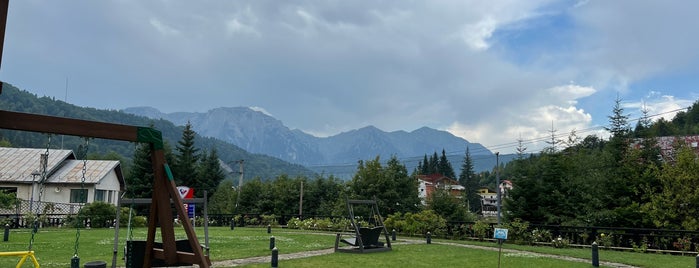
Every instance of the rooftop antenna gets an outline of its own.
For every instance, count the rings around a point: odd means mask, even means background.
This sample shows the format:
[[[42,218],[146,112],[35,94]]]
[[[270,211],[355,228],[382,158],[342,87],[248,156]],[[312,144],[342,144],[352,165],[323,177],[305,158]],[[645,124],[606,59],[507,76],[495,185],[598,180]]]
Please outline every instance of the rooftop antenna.
[[[66,76],[65,81],[65,90],[64,101],[67,105],[68,88],[68,79]],[[61,135],[61,149],[64,149],[64,142],[63,144],[64,139],[64,135]]]

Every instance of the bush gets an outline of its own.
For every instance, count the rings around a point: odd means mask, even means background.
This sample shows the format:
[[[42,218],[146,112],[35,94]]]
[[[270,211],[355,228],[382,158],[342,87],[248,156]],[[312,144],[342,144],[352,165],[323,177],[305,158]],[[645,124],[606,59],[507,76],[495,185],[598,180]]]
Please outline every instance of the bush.
[[[611,248],[609,247],[613,246],[613,236],[610,232],[610,234],[601,233],[599,237],[598,236],[596,240],[598,244],[598,245],[604,248]]]
[[[275,215],[273,214],[271,215],[261,215],[261,225],[267,226],[268,225],[272,226],[273,227],[278,227],[279,225]]]
[[[402,218],[400,213],[389,216],[384,223],[388,231],[389,230],[395,229],[399,232],[411,235],[423,235],[429,232],[434,235],[446,234],[446,220],[431,210],[424,210],[418,213],[406,213]]]
[[[548,242],[553,240],[552,235],[550,231],[545,229],[534,229],[531,234],[532,241],[535,242]]]
[[[516,219],[504,225],[508,230],[508,240],[512,240],[515,244],[531,244],[533,240],[530,233],[529,228],[529,223],[520,219]]]
[[[490,231],[491,227],[489,223],[483,220],[478,220],[472,227],[475,236],[481,241],[487,236],[489,231]]]
[[[82,223],[86,220],[90,223],[90,227],[94,228],[111,227],[113,222],[115,218],[116,208],[114,205],[102,202],[94,202],[84,206],[79,212],[77,217],[72,223],[73,226],[78,227],[78,226],[83,227]]]
[[[553,247],[558,248],[564,248],[568,247],[570,243],[569,242],[568,240],[561,237],[561,236],[557,237],[559,238],[553,239],[551,243]]]

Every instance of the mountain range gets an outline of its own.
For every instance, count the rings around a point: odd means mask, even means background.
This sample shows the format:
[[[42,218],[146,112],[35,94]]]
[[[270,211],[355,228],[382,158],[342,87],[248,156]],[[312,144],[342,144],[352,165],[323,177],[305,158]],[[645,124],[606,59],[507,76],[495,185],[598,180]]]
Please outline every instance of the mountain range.
[[[474,159],[484,161],[476,161],[475,166],[476,171],[489,170],[495,165],[493,153],[479,143],[471,143],[448,132],[425,127],[410,132],[402,131],[385,132],[373,126],[368,126],[327,137],[317,137],[296,129],[290,129],[279,120],[262,112],[246,107],[225,107],[212,109],[204,113],[181,112],[164,113],[152,107],[133,107],[122,110],[123,112],[172,122],[177,125],[185,125],[188,121],[199,135],[220,139],[233,144],[249,152],[268,155],[293,163],[303,165],[316,172],[341,176],[352,175],[358,160],[370,160],[378,156],[385,161],[394,155],[405,164],[409,172],[426,156],[430,156],[435,152],[441,155],[442,149],[446,152],[457,173],[464,156],[467,146]]]

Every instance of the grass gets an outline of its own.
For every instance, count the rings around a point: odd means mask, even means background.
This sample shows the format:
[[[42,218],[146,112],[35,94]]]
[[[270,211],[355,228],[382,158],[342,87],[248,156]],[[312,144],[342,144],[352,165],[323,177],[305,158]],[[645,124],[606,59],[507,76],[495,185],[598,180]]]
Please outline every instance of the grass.
[[[498,259],[498,251],[477,250],[451,246],[434,244],[411,244],[409,245],[394,245],[393,251],[367,254],[340,253],[325,255],[303,259],[286,260],[279,264],[285,267],[497,267]],[[501,267],[539,267],[543,268],[566,267],[574,268],[579,267],[590,267],[590,263],[582,263],[565,261],[539,257],[532,254],[521,254],[503,253],[501,261]],[[244,267],[269,267],[270,263],[249,265]]]
[[[301,259],[279,261],[285,267],[392,267],[399,266],[418,267],[497,267],[498,252],[437,244],[437,242],[447,242],[496,247],[496,243],[488,242],[439,240],[434,240],[434,244],[394,244],[393,251],[367,254],[338,253]],[[232,231],[226,227],[212,227],[209,231],[211,261],[218,261],[270,255],[269,240],[271,235],[275,236],[276,244],[282,254],[332,248],[334,244],[334,233],[313,233],[304,231],[281,229],[273,229],[272,235],[266,233],[266,228],[237,228]],[[42,267],[69,267],[74,251],[76,235],[75,229],[64,229],[50,228],[40,230],[36,236],[33,248]],[[619,262],[644,267],[695,267],[695,258],[691,256],[681,256],[600,250],[601,261]],[[78,252],[81,258],[81,265],[90,261],[103,260],[111,267],[114,233],[114,229],[83,229],[80,233]],[[590,262],[580,263],[542,257],[524,253],[502,253],[502,267],[591,267]],[[568,248],[561,249],[541,246],[535,247],[509,244],[505,243],[504,248],[589,259],[591,255],[590,249]],[[12,229],[9,242],[0,242],[0,251],[23,251],[28,249],[30,233],[28,229]],[[126,229],[122,229],[119,240],[117,265],[124,267],[123,250],[127,235]],[[19,258],[15,257],[0,257],[0,267],[14,267]],[[147,228],[138,228],[133,231],[134,240],[145,240]],[[184,231],[177,227],[176,233],[179,240],[185,238]],[[196,228],[200,241],[204,243],[203,228]],[[269,263],[250,265],[246,267],[270,267]],[[23,267],[33,267],[28,261]]]
[[[618,251],[599,249],[600,261],[605,261],[628,264],[643,267],[686,267],[691,268],[696,267],[696,261],[695,256],[683,256],[654,253],[642,253]],[[503,248],[520,250],[539,253],[567,256],[578,258],[591,259],[591,248],[556,248],[544,246],[532,246],[518,245],[505,243]],[[448,242],[465,244],[492,247],[498,247],[494,242],[462,241],[456,241],[448,240]]]

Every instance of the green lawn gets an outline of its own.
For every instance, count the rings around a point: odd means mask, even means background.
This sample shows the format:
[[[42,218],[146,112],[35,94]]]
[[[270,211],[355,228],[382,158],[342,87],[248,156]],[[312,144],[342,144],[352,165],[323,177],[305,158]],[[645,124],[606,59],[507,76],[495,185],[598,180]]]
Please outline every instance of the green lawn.
[[[497,267],[497,251],[483,250],[436,244],[442,241],[494,247],[495,243],[437,240],[432,244],[394,244],[394,251],[366,254],[337,253],[301,259],[279,261],[282,267],[394,267],[399,266],[416,267]],[[211,261],[218,261],[270,255],[269,238],[273,234],[281,254],[332,248],[334,244],[334,235],[330,233],[314,233],[296,230],[274,229],[271,235],[266,233],[266,228],[237,228],[232,231],[227,227],[212,227],[209,231]],[[42,267],[69,267],[75,246],[76,233],[75,229],[51,229],[41,229],[35,238],[34,249]],[[679,256],[611,251],[601,250],[600,255],[602,260],[624,263],[645,267],[695,267],[695,258],[691,256]],[[90,261],[101,260],[111,265],[114,233],[113,229],[83,229],[80,233],[80,239],[78,245],[82,264]],[[590,263],[579,263],[541,257],[525,253],[502,253],[502,267],[591,267]],[[591,254],[589,249],[536,247],[505,244],[504,248],[589,259]],[[13,229],[8,242],[0,242],[0,251],[22,251],[28,249],[30,233],[28,229]],[[124,266],[123,258],[123,249],[127,235],[126,230],[121,230],[117,265]],[[15,257],[0,257],[0,267],[14,267],[19,258]],[[146,240],[146,228],[134,229],[133,235],[135,240]],[[200,241],[204,243],[203,228],[196,228]],[[175,230],[179,239],[186,237],[182,229]],[[250,267],[270,267],[269,263],[248,265]],[[28,261],[23,267],[33,267]],[[405,239],[399,237],[398,242]]]

